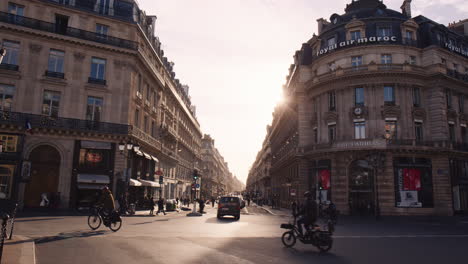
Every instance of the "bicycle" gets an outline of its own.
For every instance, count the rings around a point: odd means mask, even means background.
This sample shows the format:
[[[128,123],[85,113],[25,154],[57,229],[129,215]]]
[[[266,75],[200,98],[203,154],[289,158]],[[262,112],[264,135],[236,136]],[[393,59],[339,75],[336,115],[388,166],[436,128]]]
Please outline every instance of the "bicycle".
[[[102,223],[110,229],[111,231],[116,232],[121,228],[122,224],[122,220],[118,212],[116,211],[115,210],[106,215],[102,207],[98,206],[95,206],[91,208],[91,213],[88,217],[88,225],[92,230],[96,230],[100,227]]]

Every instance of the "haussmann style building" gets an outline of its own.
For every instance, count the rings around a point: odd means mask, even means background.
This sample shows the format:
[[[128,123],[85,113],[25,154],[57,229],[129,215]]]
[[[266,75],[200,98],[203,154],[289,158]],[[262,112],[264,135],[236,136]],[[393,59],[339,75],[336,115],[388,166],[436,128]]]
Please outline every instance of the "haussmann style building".
[[[247,189],[252,191],[263,183],[266,196],[278,195],[282,207],[288,207],[292,201],[304,199],[302,195],[307,189],[315,192],[319,201],[332,201],[343,214],[409,215],[449,215],[468,212],[468,107],[465,99],[468,95],[468,19],[444,26],[422,15],[411,16],[411,0],[402,1],[401,11],[389,10],[381,0],[357,0],[347,4],[344,14],[332,14],[329,19],[318,19],[318,32],[297,51],[284,87],[285,103],[276,107],[267,139],[254,167],[263,168],[261,182],[249,177]]]

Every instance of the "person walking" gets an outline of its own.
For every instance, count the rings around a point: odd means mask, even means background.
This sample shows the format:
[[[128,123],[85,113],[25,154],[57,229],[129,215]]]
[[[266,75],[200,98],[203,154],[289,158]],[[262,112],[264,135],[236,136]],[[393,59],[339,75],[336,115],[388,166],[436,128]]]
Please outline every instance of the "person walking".
[[[164,199],[162,198],[161,197],[158,201],[158,210],[156,214],[159,215],[160,212],[164,213],[165,216],[166,214],[166,213],[164,209]]]
[[[150,197],[149,203],[150,211],[149,215],[152,216],[154,216],[154,211],[155,203],[153,197]]]
[[[214,208],[215,201],[214,197],[211,197],[212,208],[213,206]]]
[[[176,197],[176,204],[179,205],[179,199],[180,198]]]
[[[247,199],[247,205],[250,206],[250,201],[251,201],[249,196]]]
[[[199,207],[200,211],[198,211],[202,214],[203,214],[203,210],[204,210],[205,203],[204,199],[200,198],[198,201],[199,203]]]

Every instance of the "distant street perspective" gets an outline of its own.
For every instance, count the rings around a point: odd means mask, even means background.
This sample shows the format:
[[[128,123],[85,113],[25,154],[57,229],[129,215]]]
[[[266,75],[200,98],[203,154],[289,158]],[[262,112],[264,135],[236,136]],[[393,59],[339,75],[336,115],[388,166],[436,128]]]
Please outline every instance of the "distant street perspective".
[[[280,228],[280,223],[288,223],[290,218],[287,210],[263,209],[254,205],[243,209],[239,222],[229,217],[222,219],[216,219],[216,209],[207,204],[205,214],[201,217],[187,217],[182,211],[151,217],[140,212],[136,215],[123,218],[123,227],[115,233],[104,227],[93,231],[87,225],[85,216],[48,216],[22,217],[17,219],[16,234],[26,236],[35,241],[37,263],[42,264],[57,263],[241,263],[373,263],[377,258],[379,263],[459,263],[458,260],[463,259],[468,242],[468,218],[384,218],[378,222],[371,218],[359,218],[343,217],[336,227],[333,247],[328,253],[321,253],[313,246],[299,243],[292,248],[285,248],[281,241],[281,235],[285,230]]]

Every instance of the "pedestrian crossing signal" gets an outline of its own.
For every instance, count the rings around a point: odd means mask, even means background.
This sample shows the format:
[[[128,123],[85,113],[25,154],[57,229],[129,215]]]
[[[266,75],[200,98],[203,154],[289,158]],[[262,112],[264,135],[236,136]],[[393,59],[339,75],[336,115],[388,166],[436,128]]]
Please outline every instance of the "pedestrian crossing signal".
[[[198,170],[194,170],[193,173],[193,179],[196,181],[198,179],[199,175],[198,174]]]

